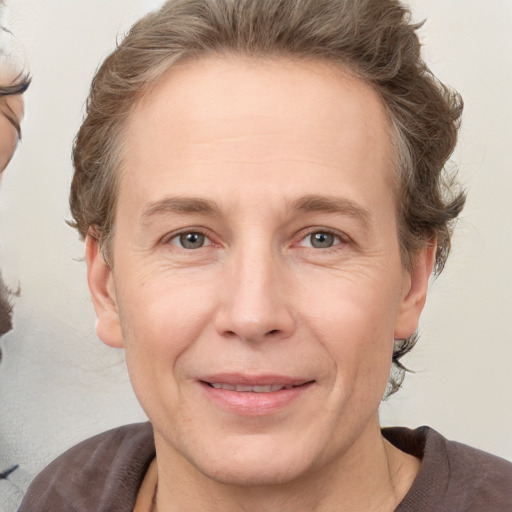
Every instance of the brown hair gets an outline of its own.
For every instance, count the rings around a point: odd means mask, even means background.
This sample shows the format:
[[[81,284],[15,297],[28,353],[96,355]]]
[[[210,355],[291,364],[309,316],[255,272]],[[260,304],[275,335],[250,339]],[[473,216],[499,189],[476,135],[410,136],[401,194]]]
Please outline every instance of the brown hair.
[[[99,238],[105,258],[111,261],[110,244],[114,228],[117,171],[122,160],[123,128],[135,102],[143,96],[165,71],[179,59],[222,53],[326,60],[341,65],[377,90],[388,112],[396,155],[397,211],[403,266],[410,267],[414,252],[429,243],[437,242],[436,273],[441,271],[448,255],[453,221],[463,208],[465,196],[455,185],[454,177],[442,171],[455,146],[462,105],[460,97],[436,79],[421,58],[419,41],[416,32],[419,25],[411,23],[409,11],[397,0],[170,0],[159,10],[139,20],[98,71],[92,83],[85,119],[76,137],[73,154],[75,172],[71,189],[70,204],[75,226],[83,238],[91,227]],[[414,345],[414,338],[397,342],[394,361],[398,374],[390,382],[393,391],[403,379],[403,368],[397,360]]]

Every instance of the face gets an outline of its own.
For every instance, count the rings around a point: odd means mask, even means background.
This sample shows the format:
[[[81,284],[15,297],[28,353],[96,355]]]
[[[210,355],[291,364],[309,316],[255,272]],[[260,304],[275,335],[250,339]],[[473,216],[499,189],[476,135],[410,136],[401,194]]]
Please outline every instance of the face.
[[[87,242],[89,281],[98,317],[98,335],[109,345],[125,348],[131,380],[137,395],[155,429],[158,454],[185,472],[198,472],[217,481],[253,485],[292,481],[370,447],[378,435],[378,409],[389,375],[394,337],[406,337],[414,332],[424,300],[430,262],[423,252],[410,273],[402,269],[397,235],[388,120],[378,95],[368,86],[329,64],[322,63],[256,60],[231,57],[193,61],[171,69],[146,100],[135,107],[127,128],[113,243],[113,271],[106,266],[92,237]]]

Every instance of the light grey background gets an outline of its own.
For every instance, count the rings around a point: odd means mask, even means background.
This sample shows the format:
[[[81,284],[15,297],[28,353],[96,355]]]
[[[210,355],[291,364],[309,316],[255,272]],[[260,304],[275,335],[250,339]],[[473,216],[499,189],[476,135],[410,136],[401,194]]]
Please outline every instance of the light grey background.
[[[22,291],[16,302],[14,331],[1,340],[5,358],[0,366],[0,472],[16,462],[21,468],[7,481],[0,481],[0,512],[12,510],[33,474],[60,452],[81,439],[113,426],[145,418],[134,398],[125,373],[121,353],[103,346],[94,335],[94,315],[86,287],[83,245],[65,222],[68,217],[67,194],[71,176],[70,147],[83,113],[83,105],[94,70],[135,19],[162,2],[154,0],[10,0],[10,25],[25,48],[34,80],[27,96],[22,145],[2,181],[0,193],[0,261],[7,283]],[[415,19],[429,19],[419,33],[427,46],[425,55],[436,73],[463,94],[466,104],[461,141],[453,158],[469,191],[468,205],[454,237],[453,253],[443,275],[432,286],[422,323],[420,343],[407,361],[417,374],[407,376],[404,389],[382,406],[382,423],[412,426],[429,424],[448,436],[512,460],[512,326],[510,320],[512,313],[512,244],[510,236],[512,181],[512,0],[493,0],[492,5],[478,0],[412,0]]]

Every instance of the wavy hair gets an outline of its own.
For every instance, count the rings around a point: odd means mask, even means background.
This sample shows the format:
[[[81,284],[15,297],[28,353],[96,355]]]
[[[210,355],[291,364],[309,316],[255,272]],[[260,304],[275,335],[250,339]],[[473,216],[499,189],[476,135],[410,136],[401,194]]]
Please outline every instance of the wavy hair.
[[[415,252],[428,244],[437,243],[435,273],[441,272],[449,252],[453,224],[463,207],[466,194],[457,186],[455,175],[445,171],[445,164],[455,147],[463,103],[460,96],[437,79],[422,59],[417,31],[421,25],[412,23],[409,10],[397,0],[171,0],[136,23],[124,39],[104,62],[94,77],[86,107],[86,117],[76,137],[73,151],[74,173],[70,197],[72,224],[83,238],[91,227],[97,235],[105,258],[112,264],[111,242],[114,231],[118,171],[122,158],[123,129],[134,104],[154,85],[167,69],[181,59],[228,53],[247,56],[316,59],[339,65],[373,87],[387,109],[395,152],[395,176],[398,230],[402,261],[405,268],[410,268]],[[405,369],[399,359],[414,346],[416,335],[406,340],[396,340],[389,392],[396,391],[402,382]]]

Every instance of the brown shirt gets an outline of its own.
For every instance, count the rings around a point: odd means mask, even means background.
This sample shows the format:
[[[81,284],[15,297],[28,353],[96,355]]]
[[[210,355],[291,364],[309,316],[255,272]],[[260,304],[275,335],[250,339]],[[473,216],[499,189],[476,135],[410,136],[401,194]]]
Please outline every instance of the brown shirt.
[[[114,429],[82,442],[59,457],[38,475],[30,487],[18,512],[132,512],[142,480],[155,454],[152,428],[148,422]],[[504,460],[459,443],[448,441],[437,432],[427,427],[421,427],[415,430],[400,428],[388,428],[383,430],[383,435],[398,448],[422,459],[420,470],[411,488],[394,512],[512,512],[512,464]]]

